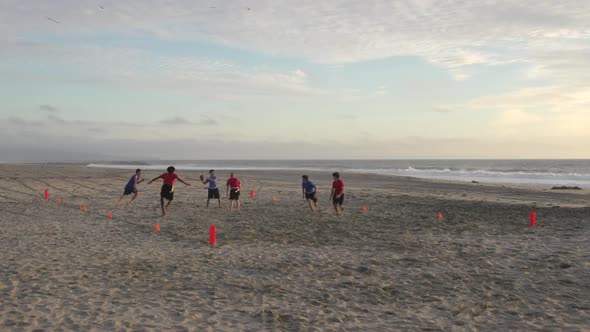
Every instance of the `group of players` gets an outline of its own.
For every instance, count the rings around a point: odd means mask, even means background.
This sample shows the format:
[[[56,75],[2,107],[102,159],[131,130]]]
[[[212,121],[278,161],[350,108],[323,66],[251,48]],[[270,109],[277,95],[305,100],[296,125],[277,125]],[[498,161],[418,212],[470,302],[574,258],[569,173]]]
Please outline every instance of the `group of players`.
[[[163,182],[160,194],[160,200],[162,212],[162,216],[166,215],[169,207],[174,198],[174,185],[177,180],[188,186],[192,186],[177,176],[175,167],[169,166],[166,172],[148,182],[150,184],[162,178]],[[225,197],[229,198],[229,210],[232,211],[235,205],[236,211],[241,209],[240,193],[242,188],[240,180],[232,172],[226,183],[226,192]],[[340,215],[343,209],[344,199],[344,183],[340,178],[340,174],[336,172],[332,174],[334,179],[329,200],[332,202],[336,214]],[[308,175],[302,175],[302,192],[303,196],[307,201],[311,210],[315,213],[319,208],[319,204],[317,187],[314,183],[310,181]],[[214,170],[210,170],[207,179],[201,173],[200,180],[204,185],[207,185],[208,195],[206,206],[209,207],[209,204],[212,199],[217,199],[220,209],[223,207],[218,184],[218,180]],[[125,196],[133,194],[131,201],[132,203],[138,196],[139,192],[137,186],[144,181],[141,169],[137,169],[135,173],[131,177],[125,187],[124,192],[117,204],[118,205]]]

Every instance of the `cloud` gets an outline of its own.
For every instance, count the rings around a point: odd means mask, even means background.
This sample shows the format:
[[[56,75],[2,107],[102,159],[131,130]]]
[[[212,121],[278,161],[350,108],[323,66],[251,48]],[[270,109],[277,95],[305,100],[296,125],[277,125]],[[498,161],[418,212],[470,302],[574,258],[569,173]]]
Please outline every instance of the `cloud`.
[[[490,56],[477,51],[460,49],[455,50],[449,50],[432,59],[431,62],[438,65],[442,67],[450,68],[454,68],[472,65],[493,63],[493,62],[490,58]]]
[[[72,120],[67,120],[61,117],[54,114],[50,114],[47,116],[47,120],[52,123],[67,126],[95,126],[101,124],[98,122],[94,121]]]
[[[42,104],[44,105],[40,105],[39,108],[42,111],[51,113],[55,113],[59,112],[59,109],[50,105],[46,104]]]
[[[343,114],[338,117],[338,118],[342,120],[355,120],[359,119],[359,116],[355,114]]]
[[[588,137],[590,94],[587,83],[590,79],[590,1],[473,1],[451,0],[444,3],[428,0],[316,1],[312,0],[259,2],[248,12],[242,0],[230,0],[217,4],[214,9],[187,0],[169,1],[149,0],[107,1],[104,12],[91,2],[71,0],[32,3],[15,0],[0,1],[0,70],[33,78],[44,75],[63,82],[132,90],[181,93],[219,102],[247,101],[274,98],[283,102],[320,97],[326,100],[348,101],[381,96],[389,91],[379,88],[368,92],[351,82],[348,88],[333,89],[315,86],[317,75],[313,68],[339,67],[346,71],[346,64],[400,56],[417,56],[447,72],[457,86],[469,88],[447,96],[452,104],[448,109],[468,110],[488,116],[489,136],[521,134],[516,129],[532,122],[528,133],[551,140],[547,133],[554,132],[565,137]],[[55,130],[87,131],[91,128],[143,127],[155,131],[160,123],[119,123],[73,120],[41,107],[50,116],[41,120],[31,120],[23,116],[9,118],[7,123],[22,128],[49,124]],[[503,93],[482,95],[487,87],[467,84],[483,67],[518,63],[523,77],[505,77],[525,87]],[[231,58],[232,49],[246,50],[235,61],[245,60],[246,65],[211,56],[193,56],[204,52],[186,52],[187,43],[205,51],[212,45],[223,46],[213,51]],[[212,118],[185,118],[191,125],[218,126],[217,115]],[[192,129],[171,117],[169,125],[179,126],[174,134]],[[251,59],[272,63],[274,67],[252,65]],[[56,69],[61,75],[36,70],[39,66]],[[462,104],[459,99],[467,94],[480,96]],[[447,107],[434,107],[433,112],[446,113]],[[58,19],[61,25],[46,21],[47,16]],[[257,58],[261,53],[269,56]]]
[[[370,95],[370,97],[375,98],[381,97],[386,95],[389,93],[387,88],[384,86],[379,86],[378,88],[373,91]]]
[[[211,139],[107,139],[100,137],[91,138],[73,135],[49,135],[32,132],[19,139],[5,132],[0,132],[0,162],[85,161],[120,160],[184,159],[197,158],[217,160],[230,158],[239,159],[251,159],[255,156],[261,159],[351,159],[380,158],[384,159],[397,158],[491,158],[498,156],[521,158],[544,158],[560,153],[563,157],[584,158],[585,154],[571,144],[568,138],[548,135],[545,139],[550,143],[540,144],[534,139],[521,138],[497,139],[447,138],[401,137],[384,140],[379,140],[369,137],[352,145],[334,141],[316,142],[295,141],[285,142],[275,141],[271,138],[256,140],[243,140],[221,138]],[[576,137],[579,144],[590,144],[590,137]],[[187,155],[187,151],[199,151],[199,155]],[[93,147],[90,152],[88,145]]]
[[[161,124],[170,125],[194,125],[194,123],[189,120],[186,119],[181,117],[176,117],[172,118],[166,119],[160,121]]]
[[[28,119],[18,116],[12,115],[0,120],[5,120],[10,126],[3,128],[6,131],[15,131],[22,136],[27,134],[21,130],[35,127],[35,134],[40,134],[53,135],[64,132],[72,133],[72,135],[93,136],[92,134],[109,134],[109,136],[125,133],[130,129],[134,129],[136,135],[149,133],[149,130],[156,130],[160,129],[162,125],[174,126],[185,125],[213,126],[218,124],[217,121],[207,116],[202,116],[200,121],[195,123],[180,117],[163,120],[157,123],[142,122],[110,121],[94,121],[64,118],[55,114],[48,114],[47,116],[33,119]],[[3,130],[1,125],[4,121],[0,121],[0,130]]]
[[[89,128],[88,131],[94,133],[98,133],[103,134],[109,132],[106,129],[102,128],[98,128],[94,127],[95,128]]]
[[[53,1],[50,5],[28,4],[13,0],[0,5],[0,37],[21,36],[29,33],[50,31],[55,34],[88,36],[97,34],[122,33],[128,35],[147,34],[159,39],[176,41],[181,40],[209,42],[271,54],[302,57],[323,63],[342,63],[371,60],[403,55],[417,55],[441,66],[452,68],[477,64],[494,64],[516,59],[520,61],[527,47],[522,43],[535,44],[544,43],[546,49],[554,48],[547,41],[557,39],[582,39],[590,36],[590,3],[573,0],[540,2],[534,0],[491,2],[468,2],[457,0],[441,3],[434,1],[405,1],[375,0],[367,2],[348,0],[318,2],[313,0],[296,1],[278,0],[271,3],[260,3],[249,11],[244,10],[245,3],[241,0],[225,1],[214,8],[200,6],[189,0],[180,0],[173,3],[153,0],[133,0],[109,3],[108,10],[98,11],[92,3],[85,4],[73,0]],[[56,25],[41,18],[47,16],[58,17],[62,24]]]
[[[534,125],[542,121],[542,117],[534,113],[520,110],[508,110],[500,113],[495,121],[495,124],[502,127],[516,127],[519,129],[523,127]]]
[[[67,121],[60,117],[55,115],[50,114],[50,115],[47,116],[47,119],[52,122],[64,125],[68,125],[72,123],[69,121]]]
[[[207,116],[203,116],[199,122],[199,125],[204,126],[215,126],[219,125],[218,121],[214,119]]]
[[[575,84],[571,83],[566,85],[555,85],[527,88],[520,89],[512,92],[501,94],[482,97],[470,101],[467,105],[476,108],[499,109],[546,109],[557,112],[563,110],[576,109],[590,106],[590,87],[585,84]]]
[[[526,136],[540,138],[549,134],[564,137],[570,137],[573,146],[578,144],[572,137],[588,137],[588,125],[590,121],[590,89],[585,85],[570,84],[561,86],[557,85],[521,89],[513,92],[482,97],[478,98],[466,103],[465,107],[477,110],[494,111],[495,115],[490,122],[488,135],[493,136],[515,137]],[[538,138],[538,142],[548,143]]]
[[[43,125],[43,121],[27,120],[17,116],[11,116],[6,120],[11,124],[16,126],[27,127],[31,126],[35,127],[38,127]]]
[[[361,3],[351,0],[317,2],[310,0],[297,2],[281,0],[271,3],[260,3],[249,11],[243,10],[245,3],[239,0],[227,1],[212,8],[196,5],[190,0],[180,0],[173,3],[154,0],[133,0],[109,3],[105,10],[97,10],[95,5],[71,0],[54,1],[50,5],[26,4],[13,0],[0,4],[0,58],[8,62],[21,61],[38,62],[33,56],[79,67],[82,74],[77,80],[88,82],[104,82],[136,89],[167,89],[224,100],[278,96],[329,96],[339,100],[350,100],[344,92],[322,90],[310,86],[308,73],[298,68],[282,72],[272,71],[262,72],[240,67],[228,61],[203,57],[152,53],[146,48],[103,47],[72,43],[58,45],[25,37],[41,33],[72,38],[80,37],[91,42],[93,37],[112,33],[124,38],[135,38],[139,35],[155,40],[176,42],[191,41],[210,43],[272,55],[307,59],[316,63],[335,64],[375,60],[396,56],[417,56],[448,71],[451,78],[463,82],[473,77],[475,67],[519,63],[530,67],[529,77],[557,80],[562,84],[587,81],[590,75],[586,69],[590,64],[590,2],[570,1],[540,3],[530,0],[495,3],[452,0],[443,4],[433,1],[401,1],[377,0]],[[61,24],[48,25],[46,16],[59,17]]]
[[[219,124],[218,121],[207,116],[201,116],[200,121],[194,122],[185,118],[176,116],[172,118],[162,120],[159,122],[160,124],[176,126],[215,126]]]
[[[452,110],[448,108],[444,107],[433,107],[432,110],[434,112],[443,114],[447,114],[452,112]]]
[[[51,62],[47,65],[58,68],[68,68],[67,72],[76,71],[76,76],[63,75],[62,82],[91,85],[100,85],[119,86],[136,90],[168,90],[193,95],[197,94],[204,97],[223,100],[256,97],[291,96],[298,97],[303,96],[326,95],[330,92],[310,87],[307,73],[300,69],[290,70],[280,70],[240,67],[230,62],[200,57],[192,57],[158,53],[147,50],[122,47],[79,44],[56,45],[51,43],[9,39],[4,42],[0,39],[4,47],[0,49],[0,60],[5,59],[7,68]]]

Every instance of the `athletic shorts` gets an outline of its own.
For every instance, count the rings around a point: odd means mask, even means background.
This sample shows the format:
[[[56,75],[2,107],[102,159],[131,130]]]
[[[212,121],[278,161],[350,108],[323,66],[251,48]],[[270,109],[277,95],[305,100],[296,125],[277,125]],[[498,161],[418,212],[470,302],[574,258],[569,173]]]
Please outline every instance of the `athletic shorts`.
[[[219,199],[220,197],[219,189],[217,188],[209,188],[208,191],[208,199]]]
[[[340,197],[338,197],[335,195],[334,194],[333,200],[333,204],[338,205],[343,205],[344,201],[344,194],[341,194]]]
[[[164,184],[162,187],[161,192],[161,198],[171,201],[174,199],[174,190],[173,186],[168,184]]]
[[[240,191],[237,189],[231,189],[230,191],[230,195],[229,199],[232,200],[239,200],[240,195]]]
[[[306,192],[305,197],[307,200],[312,200],[313,202],[317,202],[318,200],[317,196],[315,191],[311,193],[307,193]]]
[[[124,194],[122,195],[129,195],[133,193],[133,194],[137,193],[137,189],[135,188],[126,187],[124,190]]]

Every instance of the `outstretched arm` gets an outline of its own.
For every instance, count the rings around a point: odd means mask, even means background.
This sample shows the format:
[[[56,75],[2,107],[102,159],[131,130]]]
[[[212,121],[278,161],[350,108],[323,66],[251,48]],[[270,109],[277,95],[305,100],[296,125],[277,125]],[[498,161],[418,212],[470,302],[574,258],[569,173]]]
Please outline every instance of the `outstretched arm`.
[[[192,185],[184,181],[178,177],[177,176],[177,180],[182,183],[188,186],[190,186]]]
[[[150,184],[157,180],[161,178],[161,175],[157,177],[148,182],[148,184]]]

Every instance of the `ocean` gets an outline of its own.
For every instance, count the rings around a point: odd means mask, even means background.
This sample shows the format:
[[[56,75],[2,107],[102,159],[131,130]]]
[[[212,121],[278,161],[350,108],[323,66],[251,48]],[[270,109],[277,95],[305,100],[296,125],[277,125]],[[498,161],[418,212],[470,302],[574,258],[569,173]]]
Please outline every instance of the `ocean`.
[[[458,181],[506,184],[516,184],[540,186],[578,186],[582,188],[590,188],[590,159],[582,160],[306,160],[213,160],[191,161],[155,161],[92,163],[88,167],[131,169],[139,168],[151,170],[163,170],[170,165],[174,165],[178,170],[206,170],[210,169],[223,170],[278,170],[321,171],[329,172],[338,171],[345,173],[349,172],[405,176],[420,178]]]

